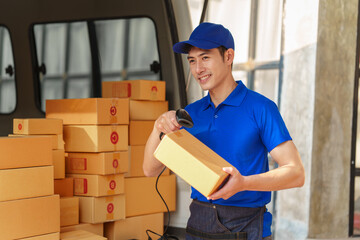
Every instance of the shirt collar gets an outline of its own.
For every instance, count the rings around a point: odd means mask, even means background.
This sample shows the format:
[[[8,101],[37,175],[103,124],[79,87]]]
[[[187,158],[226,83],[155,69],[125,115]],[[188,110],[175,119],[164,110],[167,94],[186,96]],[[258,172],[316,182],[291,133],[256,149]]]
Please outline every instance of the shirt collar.
[[[236,81],[237,85],[237,86],[231,93],[220,105],[239,106],[241,106],[240,105],[245,97],[248,89],[247,88],[242,82],[243,81]],[[214,105],[211,101],[210,95],[208,93],[204,98],[203,110],[205,110],[211,106],[215,106]]]

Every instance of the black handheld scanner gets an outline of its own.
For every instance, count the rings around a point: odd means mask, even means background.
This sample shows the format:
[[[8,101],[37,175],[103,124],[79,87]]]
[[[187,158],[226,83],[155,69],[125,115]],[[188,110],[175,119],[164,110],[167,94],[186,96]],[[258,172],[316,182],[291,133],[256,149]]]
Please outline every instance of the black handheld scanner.
[[[185,109],[178,109],[176,112],[176,119],[178,123],[182,126],[187,128],[191,128],[193,127],[193,123],[192,119],[188,113]],[[165,133],[161,132],[159,138],[160,136],[160,141]]]

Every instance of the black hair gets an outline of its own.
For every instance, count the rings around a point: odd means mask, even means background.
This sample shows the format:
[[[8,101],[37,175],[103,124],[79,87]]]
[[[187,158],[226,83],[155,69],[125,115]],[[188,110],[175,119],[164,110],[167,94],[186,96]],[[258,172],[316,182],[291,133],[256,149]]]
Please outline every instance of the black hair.
[[[225,52],[229,49],[224,47],[225,46],[221,46],[217,48],[219,50],[220,54],[222,57],[223,59],[225,55]]]

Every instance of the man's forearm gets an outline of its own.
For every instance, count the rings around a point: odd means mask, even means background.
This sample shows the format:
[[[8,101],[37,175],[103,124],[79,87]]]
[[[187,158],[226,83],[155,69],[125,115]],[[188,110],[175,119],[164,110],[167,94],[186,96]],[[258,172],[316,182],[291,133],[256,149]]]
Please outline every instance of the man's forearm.
[[[157,131],[155,130],[154,129],[149,137],[145,147],[144,155],[143,170],[145,175],[150,177],[151,176],[156,176],[160,173],[164,166],[163,164],[156,159],[153,155],[156,149],[160,142],[159,135],[161,134]]]

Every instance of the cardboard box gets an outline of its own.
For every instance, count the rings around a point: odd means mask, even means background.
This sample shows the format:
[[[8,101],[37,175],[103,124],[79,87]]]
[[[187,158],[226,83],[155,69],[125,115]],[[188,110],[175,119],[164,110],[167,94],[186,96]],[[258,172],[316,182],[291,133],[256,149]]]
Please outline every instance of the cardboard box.
[[[126,81],[120,81],[102,82],[102,97],[109,97],[128,98],[138,100],[165,101],[166,85],[165,81],[141,80],[128,80]]]
[[[1,158],[0,165],[0,169],[19,168],[26,167],[41,166],[52,165],[52,152],[51,141],[50,137],[0,137],[0,154]]]
[[[46,100],[46,118],[55,118],[62,119],[64,125],[81,125],[104,124],[129,124],[129,99],[109,98],[86,98],[84,99],[66,99],[50,100]]]
[[[183,129],[178,131],[165,135],[155,151],[154,156],[161,162],[177,175],[200,192],[207,197],[220,188],[223,183],[227,180],[228,174],[222,170],[225,167],[233,167],[233,166],[185,130]]]
[[[63,124],[62,119],[40,118],[34,118],[22,119],[16,118],[14,119],[13,120],[13,133],[16,134],[36,135],[37,134],[62,134],[63,130]]]
[[[54,179],[61,179],[65,178],[65,151],[60,149],[55,149],[57,150],[52,150],[53,156],[54,175]]]
[[[60,234],[61,239],[64,240],[106,240],[106,238],[102,236],[97,235],[83,230],[77,230],[75,231],[71,231],[63,233]]]
[[[67,174],[67,177],[72,177],[74,180],[74,195],[81,196],[97,196],[95,197],[103,196],[107,196],[120,194],[124,193],[124,174],[104,175],[96,175],[74,174]]]
[[[71,231],[80,230],[84,230],[98,235],[103,236],[104,234],[104,224],[102,223],[93,224],[87,223],[80,223],[80,224],[69,226],[61,227],[60,233]]]
[[[155,188],[156,177],[138,177],[136,178],[125,178],[126,213],[126,217],[130,217],[149,214],[162,212],[166,212],[167,210],[163,202],[159,196]],[[176,178],[174,174],[169,176],[160,176],[158,183],[158,189],[168,206],[170,211],[176,211]]]
[[[80,203],[80,222],[85,223],[100,223],[118,220],[125,219],[125,195],[123,194],[121,195],[117,195],[106,197],[79,197]]]
[[[163,234],[164,228],[164,213],[157,213],[155,214],[144,215],[140,216],[127,218],[126,219],[113,222],[109,222],[104,224],[104,235],[108,240],[127,239],[131,239],[148,240],[148,235],[147,237],[146,230],[148,229],[161,235]],[[157,239],[160,237],[155,234],[149,233],[152,239]]]
[[[130,146],[129,149],[130,154],[129,161],[129,170],[126,174],[125,172],[125,177],[144,177],[143,166],[144,154],[145,146],[143,145],[141,146]],[[169,169],[166,169],[163,173],[162,175],[165,176],[170,174],[170,173]]]
[[[50,195],[54,194],[53,177],[53,166],[44,166],[42,167],[21,168],[15,169],[6,169],[0,170],[0,201],[14,200],[18,199],[36,197]]]
[[[60,197],[72,197],[73,195],[73,178],[72,178],[68,177],[70,178],[56,179],[54,181],[54,193],[60,195]]]
[[[134,100],[130,100],[130,120],[154,120],[154,121],[162,114],[167,111],[168,111],[168,102],[166,101],[146,101]]]
[[[36,135],[37,137],[41,136],[46,137],[51,137],[52,147],[52,149],[64,149],[64,145],[63,134],[51,134],[47,135],[43,134],[45,135]],[[16,134],[10,134],[7,136],[12,137],[34,137],[34,135],[30,135]]]
[[[128,151],[121,151],[117,152],[113,152],[91,153],[68,153],[68,157],[66,159],[66,173],[89,174],[94,174],[103,175],[123,173],[128,172],[129,165],[128,161],[129,155]]]
[[[20,240],[59,240],[60,238],[60,234],[58,231],[57,233],[53,233],[41,235],[25,238],[17,239]]]
[[[121,151],[126,151],[128,148],[128,125],[69,125],[64,127],[65,151],[70,152],[98,152]]]
[[[60,199],[60,225],[61,227],[79,224],[79,198],[77,197],[63,197],[61,198]]]
[[[129,128],[129,145],[133,146],[138,145],[146,145],[148,138],[153,130],[155,121],[130,121]]]
[[[53,195],[49,196],[9,201],[0,202],[0,239],[16,239],[52,233],[60,231],[60,202],[58,195]]]

